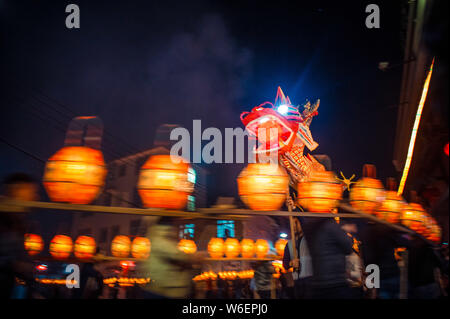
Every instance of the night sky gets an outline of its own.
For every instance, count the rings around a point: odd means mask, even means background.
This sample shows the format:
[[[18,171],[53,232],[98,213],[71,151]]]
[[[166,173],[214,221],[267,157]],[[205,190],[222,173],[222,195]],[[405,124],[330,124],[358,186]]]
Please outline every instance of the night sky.
[[[349,176],[355,173],[359,179],[364,162],[377,165],[379,178],[383,181],[389,176],[397,177],[392,164],[393,147],[401,78],[401,66],[385,72],[378,70],[378,63],[385,60],[395,65],[403,60],[401,1],[376,1],[381,10],[381,29],[367,29],[365,7],[374,1],[226,1],[222,2],[200,1],[0,1],[1,37],[1,97],[0,138],[45,161],[62,146],[67,126],[71,118],[78,115],[98,115],[103,121],[106,133],[102,144],[106,161],[152,147],[157,126],[166,123],[178,124],[191,129],[193,119],[201,119],[203,127],[242,127],[238,115],[265,101],[274,101],[277,86],[281,86],[294,104],[321,99],[319,114],[311,124],[312,135],[320,145],[312,154],[327,154],[332,160],[333,170]],[[0,141],[0,178],[15,171],[25,171],[41,180],[44,164]],[[244,165],[233,164],[205,165],[210,172],[209,201],[213,202],[217,196],[237,196],[235,179]],[[78,3],[81,13],[81,29],[65,28],[65,6],[70,3]]]

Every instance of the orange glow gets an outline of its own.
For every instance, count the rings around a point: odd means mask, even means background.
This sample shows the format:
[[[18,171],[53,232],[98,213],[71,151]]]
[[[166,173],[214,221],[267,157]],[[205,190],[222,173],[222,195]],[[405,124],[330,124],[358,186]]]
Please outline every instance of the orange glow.
[[[79,236],[75,242],[74,251],[75,256],[80,259],[88,259],[94,256],[96,252],[96,246],[95,239],[89,236]]]
[[[43,250],[44,246],[44,242],[41,236],[36,234],[25,234],[24,239],[24,247],[27,252],[30,256],[33,256],[38,254]]]
[[[225,246],[225,254],[227,258],[235,258],[239,256],[241,249],[241,247],[239,241],[235,238],[227,238],[224,244]]]
[[[224,242],[222,238],[213,238],[209,241],[207,249],[209,254],[212,258],[220,258],[223,256],[224,252]]]
[[[131,253],[134,258],[141,259],[146,259],[149,257],[151,249],[151,243],[149,239],[145,237],[136,237],[133,241],[131,245]]]
[[[281,208],[285,200],[288,187],[288,178],[286,174],[278,165],[257,163],[259,164],[250,164],[242,170],[237,180],[239,194],[243,202],[252,210],[267,211],[277,210]]]
[[[406,181],[409,171],[413,154],[416,139],[421,117],[427,94],[429,86],[434,64],[434,57],[427,75],[424,85],[421,97],[417,111],[412,131],[406,159],[403,171],[401,180],[399,184],[398,195],[402,195],[405,185]]]
[[[150,157],[146,163],[142,167],[138,184],[138,191],[144,206],[148,207],[172,209],[183,209],[186,205],[188,199],[188,195],[193,191],[194,185],[188,180],[189,164],[183,162],[177,163],[173,162],[170,155],[156,155]]]
[[[298,201],[301,206],[311,212],[324,213],[328,213],[339,204],[339,202],[342,198],[343,188],[341,183],[336,178],[333,172],[327,171],[314,171],[306,181],[298,184]]]
[[[284,254],[285,246],[287,245],[288,241],[288,240],[281,238],[280,239],[279,238],[275,244],[275,246],[278,256],[283,256]]]
[[[243,258],[250,258],[254,257],[255,253],[255,244],[253,240],[249,239],[243,239],[241,242],[241,254]]]
[[[408,204],[402,212],[401,221],[403,225],[415,231],[420,234],[424,231],[425,227],[425,220],[426,212],[421,205],[415,203]]]
[[[73,247],[73,243],[72,239],[68,236],[64,235],[57,235],[51,240],[49,249],[51,254],[53,258],[58,259],[65,259],[69,257],[72,251]]]
[[[111,244],[111,251],[113,256],[117,257],[124,258],[128,257],[130,252],[131,246],[131,241],[129,237],[122,235],[117,235],[113,240]]]
[[[197,250],[197,246],[193,240],[183,239],[181,239],[178,244],[178,248],[181,252],[182,251],[187,254],[194,254]]]
[[[43,180],[44,186],[51,200],[55,202],[64,202],[76,204],[88,204],[96,198],[104,184],[104,180],[107,172],[102,153],[98,150],[82,146],[71,146],[69,147],[64,147],[54,154],[48,161],[46,165]]]
[[[396,191],[386,191],[386,199],[382,202],[380,207],[375,211],[375,215],[379,218],[384,220],[390,223],[398,223],[400,218],[401,213],[407,204],[402,197],[398,195]]]
[[[385,192],[382,183],[377,179],[372,178],[368,177],[363,177],[362,179],[358,180],[350,191],[350,204],[356,209],[369,214],[374,214],[385,198]]]
[[[267,241],[263,239],[258,239],[256,242],[256,256],[259,258],[265,258],[270,249],[269,245]]]

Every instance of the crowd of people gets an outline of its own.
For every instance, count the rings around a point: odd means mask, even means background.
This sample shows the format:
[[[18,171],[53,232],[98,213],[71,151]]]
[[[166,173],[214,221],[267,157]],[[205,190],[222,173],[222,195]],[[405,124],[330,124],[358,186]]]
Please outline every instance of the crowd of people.
[[[251,264],[255,276],[250,280],[235,280],[232,284],[219,278],[213,285],[211,281],[206,281],[206,293],[203,298],[320,299],[397,299],[401,298],[434,299],[448,296],[448,246],[437,249],[420,238],[397,232],[379,223],[343,218],[338,222],[333,218],[293,217],[293,235],[286,245],[283,258],[283,271],[278,279],[274,280],[275,269],[270,261],[256,261]],[[152,243],[151,257],[142,264],[151,279],[151,284],[133,290],[133,298],[154,299],[177,298],[193,298],[197,296],[192,278],[201,271],[206,253],[185,254],[177,248],[177,231],[173,218],[164,217],[150,227],[147,234]],[[30,289],[22,298],[32,298],[40,293],[33,275],[33,264],[23,249],[23,241],[25,230],[25,214],[18,212],[0,212],[0,299],[17,297],[17,281]],[[98,299],[102,295],[103,279],[92,263],[85,263],[80,270],[80,289],[75,289],[70,298]],[[37,200],[37,183],[27,175],[15,174],[8,177],[4,184],[4,198],[29,201]],[[275,222],[269,216],[257,216],[249,221],[244,238],[267,238],[273,242],[279,233]],[[399,257],[398,248],[405,248],[406,254]],[[399,258],[407,275],[407,279],[402,273]]]

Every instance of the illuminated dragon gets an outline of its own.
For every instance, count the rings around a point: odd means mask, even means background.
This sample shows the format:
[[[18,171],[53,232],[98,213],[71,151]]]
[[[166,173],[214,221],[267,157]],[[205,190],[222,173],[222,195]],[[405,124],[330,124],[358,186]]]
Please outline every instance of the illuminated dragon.
[[[308,178],[313,171],[322,170],[326,168],[321,164],[310,154],[304,154],[304,149],[305,145],[311,152],[318,147],[318,143],[316,143],[312,137],[309,127],[314,116],[318,115],[318,109],[320,100],[313,104],[309,102],[302,106],[303,110],[300,112],[299,107],[294,106],[291,102],[288,96],[285,96],[281,88],[278,87],[275,103],[265,102],[255,107],[249,112],[243,112],[241,115],[241,120],[250,136],[258,140],[259,146],[254,149],[255,154],[268,154],[272,152],[278,152],[278,161],[286,170],[290,178],[290,183],[295,189],[299,182],[301,182]]]

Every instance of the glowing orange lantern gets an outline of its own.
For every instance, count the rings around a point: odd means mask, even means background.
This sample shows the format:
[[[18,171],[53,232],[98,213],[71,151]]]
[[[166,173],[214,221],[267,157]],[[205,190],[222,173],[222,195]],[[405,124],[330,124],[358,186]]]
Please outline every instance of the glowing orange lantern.
[[[185,239],[181,239],[178,244],[178,249],[182,251],[187,254],[194,254],[197,250],[197,246],[193,240]]]
[[[83,146],[68,146],[62,148],[49,159],[46,165],[43,180],[44,186],[51,200],[57,202],[66,202],[76,204],[88,204],[96,198],[104,184],[106,173],[105,165],[102,153],[98,150]]]
[[[285,200],[288,187],[288,178],[286,174],[278,165],[257,163],[258,164],[249,164],[240,174],[237,180],[239,194],[242,200],[250,209],[264,211],[278,210],[283,204]]]
[[[342,198],[343,189],[341,183],[336,178],[333,172],[327,171],[314,171],[311,175],[305,182],[299,183],[298,188],[298,201],[301,206],[311,212],[324,213],[328,213],[339,204],[339,202]]]
[[[427,239],[428,239],[436,243],[440,243],[441,239],[442,232],[441,229],[434,219],[432,221],[431,231],[430,234]]]
[[[400,218],[401,213],[407,204],[402,197],[398,195],[396,191],[386,191],[385,196],[385,200],[381,203],[380,207],[376,209],[375,214],[378,218],[382,219],[390,223],[398,223]]]
[[[414,203],[410,203],[402,212],[401,221],[403,225],[417,232],[418,233],[422,233],[425,227],[424,223],[426,211],[422,207],[420,204]]]
[[[280,238],[280,240],[279,238],[275,244],[275,248],[279,256],[283,256],[284,254],[286,244],[287,246],[288,241],[286,239]]]
[[[111,244],[111,249],[112,255],[116,257],[125,258],[129,256],[131,245],[131,241],[129,237],[122,235],[117,235],[113,240]]]
[[[131,253],[134,258],[141,259],[145,259],[149,257],[151,249],[151,244],[149,239],[145,237],[136,237],[133,241],[131,245]]]
[[[38,254],[43,250],[44,246],[44,242],[41,236],[36,234],[25,234],[24,239],[24,247],[30,256],[33,256]]]
[[[68,236],[64,235],[57,235],[51,240],[49,250],[50,250],[50,254],[56,259],[65,259],[69,257],[72,251],[73,247],[73,243],[72,239]]]
[[[270,249],[269,245],[267,241],[263,239],[258,239],[255,244],[256,254],[257,258],[265,258]]]
[[[227,238],[224,244],[225,246],[224,248],[226,257],[231,258],[235,258],[240,254],[241,248],[239,241],[235,238]]]
[[[190,165],[183,162],[180,157],[172,157],[169,155],[155,155],[150,157],[148,161],[142,166],[138,184],[138,191],[145,207],[150,207],[172,209],[183,209],[186,205],[188,199],[188,195],[193,191],[194,185],[188,177]]]
[[[209,241],[207,249],[209,254],[212,258],[220,258],[223,256],[224,250],[224,242],[222,238],[213,238]]]
[[[96,246],[95,239],[89,236],[79,236],[75,242],[74,251],[75,256],[80,259],[88,259],[94,256],[96,252]]]
[[[246,258],[250,258],[254,257],[255,253],[255,244],[253,240],[249,239],[243,239],[241,242],[241,253],[242,257]]]
[[[356,209],[369,214],[375,214],[376,209],[380,206],[385,197],[385,192],[383,186],[381,182],[375,178],[376,174],[375,166],[366,164],[363,169],[364,173],[363,174],[364,177],[355,183],[353,187],[350,191],[350,204]]]

